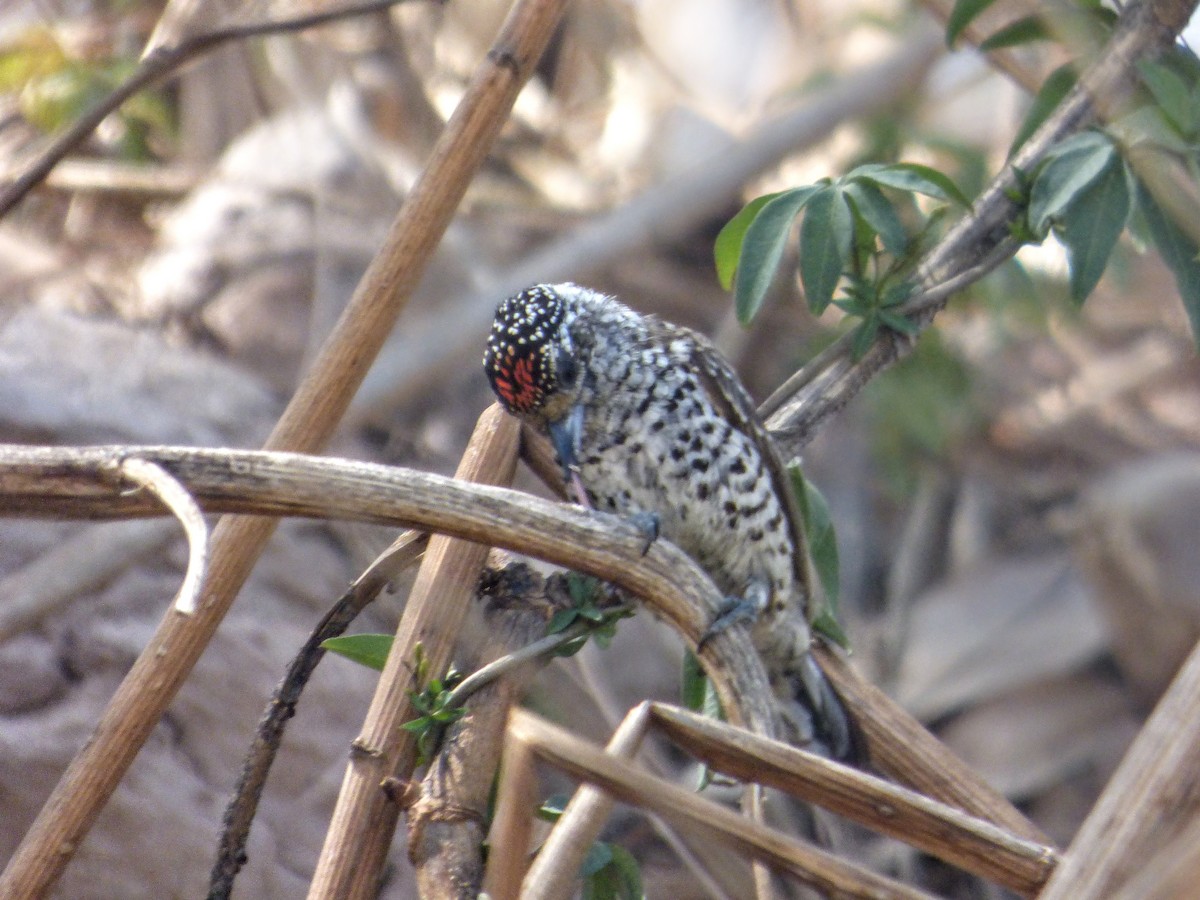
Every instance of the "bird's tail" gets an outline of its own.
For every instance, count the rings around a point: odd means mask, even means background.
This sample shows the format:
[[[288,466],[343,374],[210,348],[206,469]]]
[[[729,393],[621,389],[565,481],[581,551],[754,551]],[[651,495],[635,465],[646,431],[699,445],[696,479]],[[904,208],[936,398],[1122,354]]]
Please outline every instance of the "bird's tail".
[[[830,758],[843,762],[860,763],[865,761],[865,742],[851,715],[811,652],[804,652],[795,662],[794,677],[797,698],[809,714],[812,726],[812,736]]]

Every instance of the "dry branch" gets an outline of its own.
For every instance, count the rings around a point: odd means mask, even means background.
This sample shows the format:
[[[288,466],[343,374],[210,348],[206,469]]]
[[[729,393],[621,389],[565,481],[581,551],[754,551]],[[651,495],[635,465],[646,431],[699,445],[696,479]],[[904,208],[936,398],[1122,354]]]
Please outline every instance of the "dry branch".
[[[474,175],[487,154],[558,21],[563,0],[521,0],[514,7],[486,61],[482,63],[433,150],[428,165],[411,190],[382,247],[267,442],[267,449],[315,452],[326,444],[412,293]],[[0,877],[0,896],[40,897],[60,874],[200,656],[250,572],[274,527],[273,519],[222,519],[212,534],[207,590],[196,615],[189,618],[168,614],[116,692],[87,744],[74,758]]]
[[[326,651],[320,646],[325,640],[341,635],[362,610],[374,600],[389,580],[420,559],[428,542],[428,535],[407,530],[351,585],[322,619],[288,666],[280,685],[276,688],[257,728],[232,797],[223,816],[217,854],[210,879],[209,900],[226,900],[232,892],[234,880],[245,862],[248,837],[268,775],[278,752],[288,722],[294,714],[302,693]]]
[[[1164,845],[1140,867],[1118,891],[1111,896],[1111,900],[1178,900],[1192,895],[1200,881],[1200,818]]]
[[[506,766],[521,770],[531,767],[534,756],[579,779],[599,787],[618,800],[637,806],[683,829],[706,833],[777,870],[831,895],[850,898],[905,898],[929,900],[931,895],[869,871],[801,841],[790,838],[685,789],[635,769],[626,762],[528,712],[514,710],[510,720],[505,757]],[[533,778],[530,772],[518,771],[503,779],[498,802],[507,817],[502,831],[498,814],[492,853],[504,863],[504,873],[490,871],[485,887],[496,900],[516,899],[528,852],[528,827],[518,827],[511,820],[523,815],[527,821],[533,809],[521,809],[525,796],[525,784]]]
[[[1137,873],[1157,849],[1173,841],[1184,829],[1200,821],[1200,646],[1194,649],[1138,735],[1074,839],[1042,895],[1042,900],[1104,900],[1114,895],[1121,884]]]
[[[510,706],[519,701],[536,667],[527,661],[521,669],[487,685],[466,702],[466,716],[450,727],[441,748],[421,783],[421,796],[408,811],[408,846],[422,900],[475,900],[482,886],[484,825],[495,772],[498,766]],[[483,660],[499,658],[527,645],[542,634],[553,608],[546,594],[544,580],[523,563],[511,563],[488,572],[486,588],[481,584],[481,595],[487,596],[484,617],[490,634],[481,654]]]
[[[120,463],[119,474],[158,497],[180,522],[187,536],[189,551],[187,568],[183,582],[177,593],[174,605],[179,612],[189,615],[194,613],[203,584],[208,552],[208,528],[201,511],[184,488],[160,467],[139,458],[126,458]]]
[[[488,551],[486,544],[462,542],[439,535],[431,537],[360,735],[354,740],[347,770],[310,889],[310,898],[374,896],[400,809],[382,785],[387,781],[407,782],[416,764],[416,736],[399,726],[418,715],[410,697],[424,688],[413,663],[420,644],[432,676],[440,677],[447,669]],[[495,405],[481,416],[456,475],[461,481],[506,485],[512,481],[517,459],[518,423]]]
[[[1019,838],[990,823],[863,772],[791,746],[754,735],[730,725],[672,706],[655,703],[650,707],[655,726],[665,731],[678,746],[717,771],[738,779],[779,789],[865,825],[873,831],[899,839],[959,867],[1028,896],[1034,896],[1049,876],[1058,857],[1053,848]]]
[[[523,881],[520,893],[523,900],[555,900],[569,896],[571,888],[577,880],[581,865],[590,847],[598,837],[613,806],[613,799],[598,788],[585,784],[575,792],[540,848]],[[637,753],[649,723],[650,704],[644,701],[630,711],[612,735],[605,752],[617,758],[630,759]]]

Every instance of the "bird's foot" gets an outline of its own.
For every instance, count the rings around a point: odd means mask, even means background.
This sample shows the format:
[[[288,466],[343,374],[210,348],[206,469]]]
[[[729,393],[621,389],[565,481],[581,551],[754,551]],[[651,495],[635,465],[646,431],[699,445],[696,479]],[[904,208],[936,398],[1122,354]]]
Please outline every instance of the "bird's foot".
[[[637,529],[644,539],[644,543],[640,554],[644,557],[652,545],[660,535],[660,517],[657,513],[643,511],[630,514],[625,518]]]
[[[709,640],[734,625],[744,622],[751,623],[757,619],[759,608],[756,604],[742,597],[733,596],[727,598],[725,607],[720,611],[701,636],[697,644],[697,652],[701,651]]]
[[[697,645],[698,653],[710,639],[733,625],[744,622],[753,624],[768,604],[770,597],[770,588],[765,581],[754,579],[747,586],[744,596],[731,596],[726,598],[726,603],[702,635]]]

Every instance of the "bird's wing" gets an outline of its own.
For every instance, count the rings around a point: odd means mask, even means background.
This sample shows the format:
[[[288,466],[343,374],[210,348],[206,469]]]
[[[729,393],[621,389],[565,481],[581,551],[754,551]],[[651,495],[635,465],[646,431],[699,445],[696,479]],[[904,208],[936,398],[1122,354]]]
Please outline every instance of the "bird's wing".
[[[796,551],[794,562],[797,581],[805,591],[805,614],[810,617],[825,606],[820,581],[815,574],[810,556],[804,521],[790,475],[776,444],[757,415],[754,403],[729,364],[707,337],[693,330],[652,318],[651,329],[660,340],[685,339],[690,347],[690,363],[718,411],[735,428],[750,437],[758,448],[768,468],[774,491],[779,499],[791,530]]]

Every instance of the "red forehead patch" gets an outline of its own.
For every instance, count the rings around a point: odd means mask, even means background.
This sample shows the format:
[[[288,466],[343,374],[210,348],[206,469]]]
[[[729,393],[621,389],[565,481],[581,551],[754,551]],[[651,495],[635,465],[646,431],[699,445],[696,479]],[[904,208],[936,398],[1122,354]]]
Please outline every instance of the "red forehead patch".
[[[505,405],[513,411],[524,412],[535,408],[543,393],[536,382],[536,364],[532,355],[515,356],[510,349],[503,360],[497,360],[493,381],[494,388]]]

